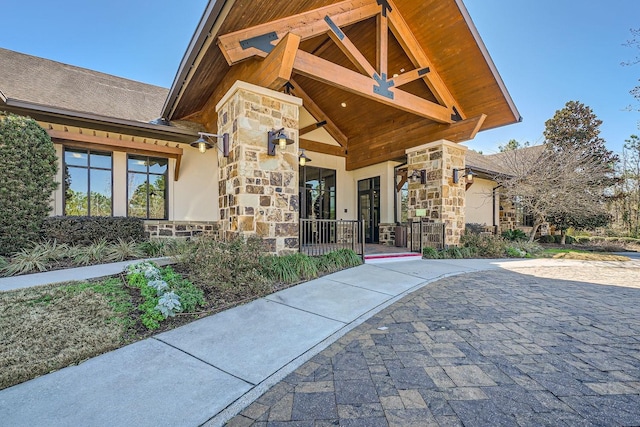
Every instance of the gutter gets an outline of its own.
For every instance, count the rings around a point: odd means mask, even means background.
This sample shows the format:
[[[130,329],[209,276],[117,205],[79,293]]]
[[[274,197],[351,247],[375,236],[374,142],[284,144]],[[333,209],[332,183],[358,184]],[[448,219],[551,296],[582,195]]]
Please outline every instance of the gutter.
[[[471,33],[475,40],[477,45],[486,61],[498,85],[514,116],[518,122],[522,122],[522,117],[519,112],[504,83],[484,43],[481,38],[477,29],[462,0],[455,0],[458,7]]]
[[[214,34],[214,26],[222,14],[223,9],[227,4],[232,5],[235,0],[210,0],[193,35],[181,62],[164,105],[161,111],[161,117],[170,120],[175,110],[176,103],[181,97],[187,84],[190,80],[195,69],[195,65],[199,58],[204,52],[204,46],[211,43],[210,39],[217,37],[217,30]]]
[[[101,130],[151,138],[169,140],[177,142],[190,143],[198,136],[198,131],[180,128],[111,117],[71,110],[8,98],[0,92],[0,102],[8,111],[29,116],[37,120],[46,121],[54,121],[64,125],[82,127],[89,127]]]

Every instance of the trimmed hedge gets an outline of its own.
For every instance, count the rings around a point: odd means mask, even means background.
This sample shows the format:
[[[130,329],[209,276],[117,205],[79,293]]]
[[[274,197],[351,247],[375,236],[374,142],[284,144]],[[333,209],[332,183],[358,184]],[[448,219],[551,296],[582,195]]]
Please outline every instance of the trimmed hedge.
[[[29,242],[37,239],[42,222],[51,210],[50,202],[52,193],[56,188],[55,176],[57,169],[57,160],[54,146],[47,132],[33,119],[0,111],[0,255],[9,255],[27,247]]]
[[[131,240],[138,241],[146,240],[143,220],[138,218],[118,217],[97,217],[75,216],[60,216],[46,218],[41,229],[41,238],[44,240],[55,240],[59,243],[63,243],[75,245],[87,245],[103,239],[109,242],[116,242],[120,239],[127,241]]]

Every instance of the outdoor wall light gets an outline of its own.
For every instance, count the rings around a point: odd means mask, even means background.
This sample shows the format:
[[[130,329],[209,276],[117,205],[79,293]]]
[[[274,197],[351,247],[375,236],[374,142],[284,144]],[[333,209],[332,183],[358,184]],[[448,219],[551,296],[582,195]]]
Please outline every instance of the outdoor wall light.
[[[305,149],[301,149],[301,152],[299,156],[299,165],[301,166],[305,166],[306,164],[307,163],[312,161],[305,153]]]
[[[205,153],[207,149],[213,148],[214,144],[217,145],[217,139],[222,139],[222,147],[218,146],[224,157],[228,157],[230,148],[229,141],[229,133],[220,134],[222,135],[202,132],[198,132],[200,138],[189,145],[197,149],[202,153]]]
[[[453,171],[453,182],[454,184],[459,182],[460,178],[460,174],[462,173],[467,183],[472,183],[475,174],[471,171],[471,169],[466,168],[463,170],[459,170],[461,169],[454,168]]]
[[[284,128],[268,132],[268,155],[275,156],[276,147],[279,147],[282,151],[286,146],[294,143],[294,140],[288,138],[284,132]]]
[[[413,181],[419,179],[422,185],[426,184],[426,170],[415,170],[407,177]]]

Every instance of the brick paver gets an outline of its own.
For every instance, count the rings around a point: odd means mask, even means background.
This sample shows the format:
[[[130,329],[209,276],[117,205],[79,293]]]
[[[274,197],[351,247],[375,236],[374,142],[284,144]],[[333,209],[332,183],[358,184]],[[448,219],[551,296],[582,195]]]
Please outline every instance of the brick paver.
[[[564,271],[545,267],[517,272],[500,270],[456,276],[430,284],[385,309],[328,347],[268,391],[229,422],[229,426],[514,426],[640,426],[640,307],[639,270],[597,265]],[[589,281],[606,283],[607,274],[616,278],[617,286],[593,284]],[[549,277],[570,277],[571,281],[554,279]]]

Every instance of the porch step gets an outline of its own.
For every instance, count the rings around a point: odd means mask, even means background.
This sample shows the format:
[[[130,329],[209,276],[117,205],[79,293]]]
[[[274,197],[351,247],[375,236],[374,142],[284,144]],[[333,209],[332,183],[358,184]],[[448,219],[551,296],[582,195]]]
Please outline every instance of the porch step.
[[[410,261],[423,259],[422,258],[421,254],[412,252],[405,252],[401,253],[375,254],[365,255],[364,259],[366,264],[370,264],[390,262]]]

